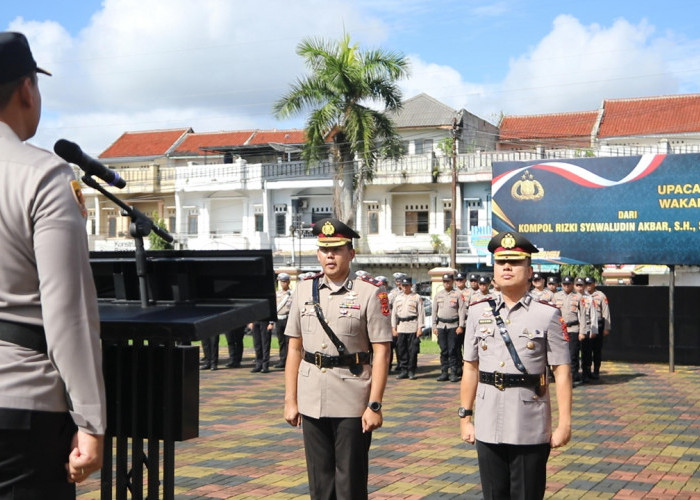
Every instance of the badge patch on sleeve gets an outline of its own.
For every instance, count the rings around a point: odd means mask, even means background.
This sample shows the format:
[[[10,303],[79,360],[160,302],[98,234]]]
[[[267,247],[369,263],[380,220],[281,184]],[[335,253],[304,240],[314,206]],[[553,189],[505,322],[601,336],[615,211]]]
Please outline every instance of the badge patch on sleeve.
[[[567,342],[570,341],[570,337],[568,331],[567,324],[563,317],[560,317],[559,320],[561,325],[563,337]]]
[[[80,183],[76,180],[72,180],[70,183],[71,190],[73,194],[75,200],[79,208],[81,214],[83,218],[87,218],[88,212],[85,204],[85,200],[82,192]]]
[[[382,314],[386,316],[390,316],[390,312],[388,296],[387,292],[381,292],[376,295],[380,299]]]

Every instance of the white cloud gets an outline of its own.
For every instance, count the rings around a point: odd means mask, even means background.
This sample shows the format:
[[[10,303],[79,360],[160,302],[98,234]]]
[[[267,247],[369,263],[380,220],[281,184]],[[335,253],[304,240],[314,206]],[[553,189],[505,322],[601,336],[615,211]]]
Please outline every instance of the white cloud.
[[[359,43],[375,43],[385,37],[385,27],[379,19],[363,17],[351,3],[338,0],[310,0],[297,5],[284,0],[268,0],[264,2],[233,2],[226,0],[168,0],[105,0],[86,28],[73,38],[57,23],[16,20],[11,28],[28,34],[36,61],[55,75],[41,81],[45,115],[35,142],[49,148],[58,137],[51,138],[51,133],[57,133],[82,144],[85,151],[96,154],[103,150],[124,131],[192,126],[197,131],[244,128],[280,128],[303,125],[303,121],[279,122],[272,116],[272,105],[305,70],[302,59],[294,52],[302,38],[309,36],[337,39],[345,29]]]
[[[653,39],[654,30],[647,22],[641,22],[637,27],[624,20],[617,20],[608,29],[595,24],[584,26],[576,19],[567,15],[561,15],[555,19],[552,31],[527,53],[511,61],[509,74],[503,83],[499,103],[507,114],[530,114],[597,109],[605,98],[657,95],[676,92],[679,84],[677,78],[670,72],[668,42],[664,37]]]

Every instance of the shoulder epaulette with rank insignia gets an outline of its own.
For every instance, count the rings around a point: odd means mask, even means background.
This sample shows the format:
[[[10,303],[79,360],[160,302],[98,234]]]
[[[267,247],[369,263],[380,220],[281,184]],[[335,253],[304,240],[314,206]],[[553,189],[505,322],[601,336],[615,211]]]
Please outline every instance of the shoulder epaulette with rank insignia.
[[[377,287],[382,286],[383,284],[384,283],[376,279],[372,276],[368,274],[363,274],[365,275],[360,276],[360,279],[365,282],[373,285]]]
[[[319,273],[309,275],[302,279],[305,280],[303,281],[313,279],[318,277],[319,278],[323,276],[323,272],[319,272]]]
[[[556,308],[556,306],[554,303],[547,301],[539,299],[538,298],[537,302]]]

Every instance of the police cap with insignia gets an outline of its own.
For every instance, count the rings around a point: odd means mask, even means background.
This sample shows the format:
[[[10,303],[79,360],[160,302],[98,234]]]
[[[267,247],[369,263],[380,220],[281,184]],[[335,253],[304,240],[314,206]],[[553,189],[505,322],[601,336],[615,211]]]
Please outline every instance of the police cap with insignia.
[[[539,273],[533,273],[532,277],[532,281],[536,281],[544,279],[542,275]]]
[[[566,276],[562,278],[562,284],[573,284],[574,282],[574,278],[570,276]]]
[[[376,280],[385,284],[388,284],[388,278],[382,275],[379,275],[375,277]]]
[[[547,283],[550,284],[559,284],[559,279],[555,276],[551,276],[547,279]]]
[[[576,277],[575,280],[575,284],[578,285],[584,285],[585,283],[585,281],[583,277]]]
[[[466,279],[466,277],[463,273],[459,272],[458,272],[455,277],[455,280],[461,281]]]
[[[479,279],[479,275],[477,274],[472,274],[469,276],[469,280],[470,282],[477,281],[477,283]]]
[[[513,231],[505,231],[497,234],[491,239],[488,245],[488,249],[493,255],[494,260],[508,260],[512,261],[530,258],[532,254],[539,251],[535,246],[522,235]]]
[[[279,273],[277,277],[278,281],[290,281],[290,275],[287,273],[281,272],[283,273]]]
[[[492,281],[491,280],[488,276],[480,276],[478,280],[478,283],[481,284],[488,284]]]
[[[453,274],[449,273],[443,274],[442,281],[453,281],[454,279],[454,278]]]
[[[315,223],[312,232],[313,235],[318,237],[317,245],[320,247],[338,247],[351,243],[353,238],[360,238],[359,234],[340,220],[333,218],[322,219]]]
[[[0,69],[0,84],[9,83],[21,77],[26,76],[34,71],[51,76],[51,73],[38,67],[33,57],[27,39],[23,34],[14,32],[2,32],[0,35]]]
[[[402,285],[412,285],[412,278],[407,276],[403,276],[405,277],[401,278],[400,283]]]
[[[594,284],[596,283],[596,279],[593,277],[586,277],[584,281],[585,281],[585,284]]]

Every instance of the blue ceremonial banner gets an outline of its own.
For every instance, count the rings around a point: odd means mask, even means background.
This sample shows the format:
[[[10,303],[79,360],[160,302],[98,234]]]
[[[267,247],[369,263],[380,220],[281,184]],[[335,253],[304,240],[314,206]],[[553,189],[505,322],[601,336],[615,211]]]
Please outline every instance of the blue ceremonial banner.
[[[700,264],[700,154],[652,155],[643,156],[569,159],[553,161],[497,162],[493,164],[492,196],[493,202],[493,226],[496,231],[512,230],[522,233],[540,249],[537,259],[542,262],[585,264],[649,264],[682,265]]]

